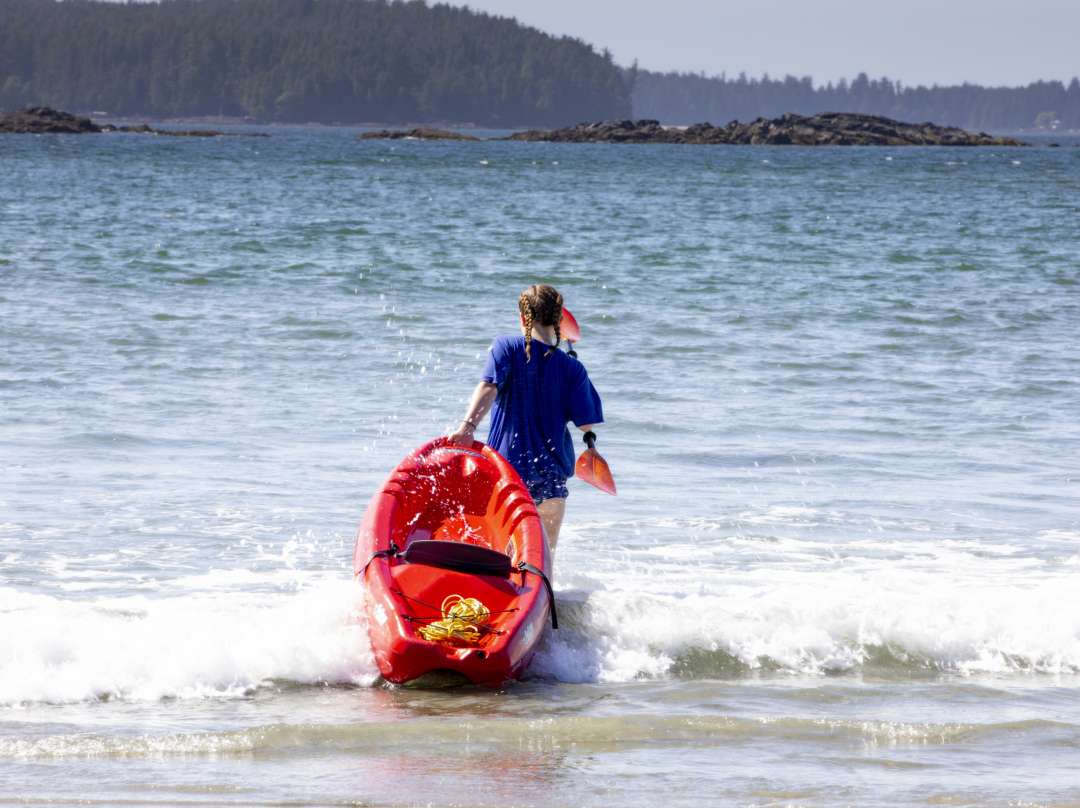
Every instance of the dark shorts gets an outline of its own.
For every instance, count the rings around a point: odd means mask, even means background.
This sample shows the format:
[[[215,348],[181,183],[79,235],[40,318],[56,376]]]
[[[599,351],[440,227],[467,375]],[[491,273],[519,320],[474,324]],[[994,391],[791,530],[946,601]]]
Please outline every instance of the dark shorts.
[[[568,495],[568,491],[565,478],[556,478],[547,480],[543,479],[525,482],[534,501],[538,505],[544,500],[556,498],[566,498]]]

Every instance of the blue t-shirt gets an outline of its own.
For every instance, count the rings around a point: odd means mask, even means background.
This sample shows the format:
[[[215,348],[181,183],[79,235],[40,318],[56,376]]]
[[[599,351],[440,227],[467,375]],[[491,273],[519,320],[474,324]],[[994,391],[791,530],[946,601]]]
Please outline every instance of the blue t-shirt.
[[[571,421],[577,426],[601,423],[603,418],[601,401],[583,365],[560,350],[533,339],[531,343],[531,362],[526,362],[524,336],[502,336],[495,339],[489,350],[482,379],[497,386],[498,392],[492,410],[488,443],[514,466],[526,483],[565,479],[574,475],[574,444],[566,424]]]

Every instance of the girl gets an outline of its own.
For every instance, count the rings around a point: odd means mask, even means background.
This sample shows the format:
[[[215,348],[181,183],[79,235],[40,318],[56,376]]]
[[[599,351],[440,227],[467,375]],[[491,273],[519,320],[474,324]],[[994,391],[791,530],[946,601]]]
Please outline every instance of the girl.
[[[592,430],[603,421],[601,401],[583,365],[559,350],[563,297],[550,285],[534,285],[522,292],[518,300],[522,336],[500,336],[491,344],[482,378],[471,398],[463,422],[447,436],[455,444],[470,445],[479,423],[491,408],[492,418],[487,442],[516,468],[536,503],[552,552],[556,546],[568,496],[566,481],[574,472],[574,445],[566,424],[571,420],[583,433]]]

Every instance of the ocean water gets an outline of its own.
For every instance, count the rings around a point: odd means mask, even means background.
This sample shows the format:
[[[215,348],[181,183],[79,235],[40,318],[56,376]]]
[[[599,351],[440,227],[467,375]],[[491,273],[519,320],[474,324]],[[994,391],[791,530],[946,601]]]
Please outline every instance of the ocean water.
[[[6,137],[0,141],[0,735],[0,803],[123,805],[607,806],[1080,805],[1080,149],[810,149],[357,141],[353,130],[274,128],[270,138]],[[388,687],[377,680],[350,570],[353,533],[369,497],[402,456],[459,419],[492,336],[515,331],[517,291],[536,280],[557,284],[584,329],[579,351],[604,399],[607,420],[599,440],[620,487],[614,499],[573,481],[555,575],[563,628],[545,639],[526,680],[500,689]]]

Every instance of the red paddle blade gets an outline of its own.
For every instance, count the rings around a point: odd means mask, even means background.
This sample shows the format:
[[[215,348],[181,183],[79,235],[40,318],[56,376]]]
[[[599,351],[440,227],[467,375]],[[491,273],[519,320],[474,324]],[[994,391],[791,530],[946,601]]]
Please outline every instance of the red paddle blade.
[[[574,342],[580,341],[581,337],[580,327],[571,312],[564,307],[562,311],[562,317],[560,325],[560,334],[562,338]]]
[[[606,461],[596,450],[591,448],[584,451],[577,459],[575,469],[576,475],[585,482],[611,495],[616,495],[616,487],[613,477]]]

